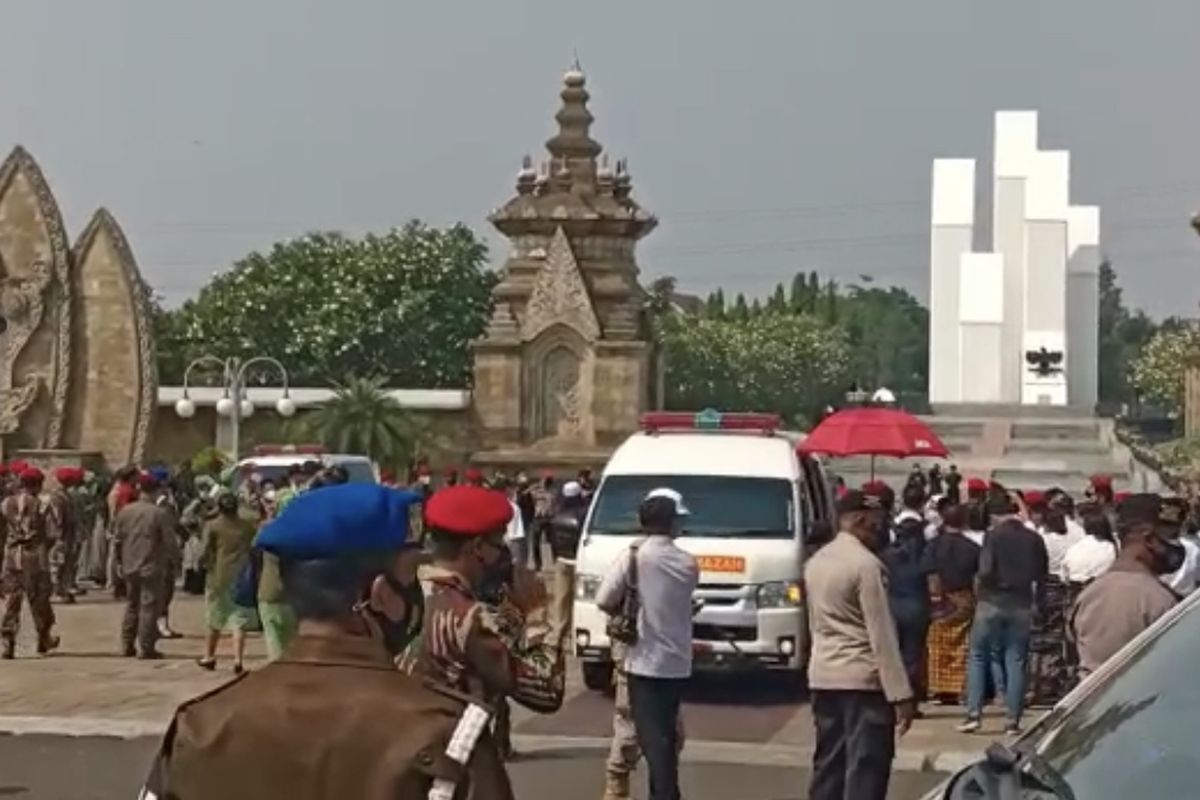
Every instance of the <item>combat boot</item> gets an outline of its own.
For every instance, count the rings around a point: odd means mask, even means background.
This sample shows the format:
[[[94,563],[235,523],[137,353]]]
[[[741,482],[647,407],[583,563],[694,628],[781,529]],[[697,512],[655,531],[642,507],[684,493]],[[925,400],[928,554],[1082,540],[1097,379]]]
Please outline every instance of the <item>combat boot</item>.
[[[5,636],[3,639],[3,644],[2,651],[0,651],[0,658],[7,660],[11,660],[15,658],[15,637]]]
[[[58,648],[60,641],[59,637],[47,633],[39,636],[37,647],[37,654],[44,655]]]
[[[602,800],[629,800],[630,796],[630,777],[629,773],[620,774],[609,771],[606,775],[606,789],[604,794]]]

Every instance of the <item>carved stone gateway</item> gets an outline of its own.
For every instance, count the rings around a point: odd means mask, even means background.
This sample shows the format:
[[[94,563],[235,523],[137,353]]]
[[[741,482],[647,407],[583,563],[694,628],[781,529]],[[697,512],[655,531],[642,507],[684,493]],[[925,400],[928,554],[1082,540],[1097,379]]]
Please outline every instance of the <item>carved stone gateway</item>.
[[[0,167],[0,314],[7,324],[0,340],[0,459],[24,450],[53,463],[100,457],[110,468],[144,458],[157,391],[155,361],[147,292],[122,231],[108,211],[98,211],[73,250],[69,249],[58,206],[36,162],[19,146]]]
[[[550,159],[536,170],[527,156],[517,176],[516,196],[488,217],[513,245],[494,295],[494,311],[485,337],[473,344],[474,368],[473,414],[483,449],[472,456],[477,463],[495,466],[592,466],[601,465],[613,447],[636,428],[639,416],[649,402],[648,347],[641,322],[643,296],[634,255],[636,242],[655,228],[657,221],[631,198],[632,183],[625,164],[599,160],[603,148],[588,134],[592,120],[583,73],[576,68],[565,74],[558,133],[547,142]]]

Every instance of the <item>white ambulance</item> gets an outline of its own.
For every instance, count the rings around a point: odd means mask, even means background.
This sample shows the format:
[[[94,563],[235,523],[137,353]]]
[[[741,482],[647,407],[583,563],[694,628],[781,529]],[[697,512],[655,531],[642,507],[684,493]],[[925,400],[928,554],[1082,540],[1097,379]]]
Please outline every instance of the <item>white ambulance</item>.
[[[578,553],[573,621],[576,654],[581,664],[585,685],[597,691],[609,688],[613,666],[604,613],[596,607],[595,596],[602,577],[618,557],[639,536],[637,510],[640,502],[650,490],[665,486],[680,492],[691,513],[677,544],[697,557],[702,572],[696,596],[704,602],[694,621],[695,669],[763,669],[803,671],[806,665],[807,627],[801,582],[806,538],[814,522],[833,519],[832,490],[819,460],[796,453],[800,435],[782,432],[778,415],[707,411],[697,413],[658,412],[643,416],[641,430],[622,443],[607,464],[587,518]]]

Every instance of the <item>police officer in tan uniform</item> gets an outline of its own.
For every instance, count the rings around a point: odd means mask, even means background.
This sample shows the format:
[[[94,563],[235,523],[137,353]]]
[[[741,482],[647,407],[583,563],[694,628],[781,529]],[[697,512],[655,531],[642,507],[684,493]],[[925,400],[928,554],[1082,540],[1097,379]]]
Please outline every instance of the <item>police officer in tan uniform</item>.
[[[368,483],[321,488],[298,498],[260,533],[255,545],[278,556],[285,593],[299,620],[298,632],[280,659],[178,709],[142,794],[143,800],[343,800],[511,800],[513,796],[504,768],[488,741],[489,711],[458,692],[425,683],[396,670],[386,628],[408,629],[406,617],[415,611],[398,596],[388,596],[408,533],[408,512],[415,495]]]

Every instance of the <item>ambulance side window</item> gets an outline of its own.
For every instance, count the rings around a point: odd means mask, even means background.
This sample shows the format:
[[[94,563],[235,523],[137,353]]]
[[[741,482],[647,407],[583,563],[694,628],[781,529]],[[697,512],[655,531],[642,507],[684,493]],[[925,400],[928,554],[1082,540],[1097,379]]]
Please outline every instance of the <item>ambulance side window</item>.
[[[799,461],[804,480],[806,493],[809,499],[808,503],[811,510],[810,520],[829,520],[831,516],[827,501],[822,471],[817,463],[806,457],[802,456]]]

